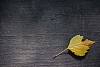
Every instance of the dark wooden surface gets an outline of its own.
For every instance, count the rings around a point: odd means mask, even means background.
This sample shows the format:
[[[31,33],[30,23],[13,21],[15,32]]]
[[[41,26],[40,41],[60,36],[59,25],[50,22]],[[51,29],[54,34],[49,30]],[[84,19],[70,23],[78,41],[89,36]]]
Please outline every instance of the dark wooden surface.
[[[0,0],[0,67],[100,67],[100,1],[98,0]],[[83,59],[79,59],[78,57],[73,56],[69,54],[64,54],[60,56],[55,59],[52,59],[53,56],[63,50],[67,47],[70,39],[77,34],[83,35],[86,38],[96,41],[97,43],[92,46],[88,54]]]

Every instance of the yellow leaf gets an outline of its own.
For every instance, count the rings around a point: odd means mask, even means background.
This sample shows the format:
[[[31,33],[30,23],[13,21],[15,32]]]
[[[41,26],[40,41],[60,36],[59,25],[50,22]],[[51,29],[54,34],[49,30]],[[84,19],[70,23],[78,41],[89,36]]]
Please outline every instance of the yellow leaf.
[[[84,56],[86,52],[87,53],[89,51],[87,51],[93,43],[95,43],[95,42],[87,39],[83,41],[81,40],[83,40],[83,36],[77,35],[73,37],[70,41],[69,45],[67,49],[74,53],[75,55],[80,56]]]
[[[86,50],[90,49],[90,47],[94,42],[95,44],[95,42],[87,39],[83,41],[81,40],[83,40],[83,36],[77,35],[75,36],[71,39],[68,47],[67,48],[56,55],[53,57],[55,58],[60,55],[67,50],[69,50],[75,54],[75,55],[80,56],[84,56],[88,51]]]

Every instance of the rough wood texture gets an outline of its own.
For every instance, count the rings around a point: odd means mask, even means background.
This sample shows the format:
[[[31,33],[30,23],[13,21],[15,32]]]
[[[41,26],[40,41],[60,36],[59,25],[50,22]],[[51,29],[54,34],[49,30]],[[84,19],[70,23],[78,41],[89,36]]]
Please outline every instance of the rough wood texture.
[[[100,65],[100,4],[99,0],[0,0],[0,67],[99,67]],[[53,56],[66,48],[71,37],[72,38],[72,37],[77,34],[78,34],[82,35],[87,38],[92,40],[97,41],[97,43],[91,47],[90,51],[89,52],[85,58],[81,59],[78,58],[69,53],[70,54],[64,54],[60,56],[55,59],[52,59]]]

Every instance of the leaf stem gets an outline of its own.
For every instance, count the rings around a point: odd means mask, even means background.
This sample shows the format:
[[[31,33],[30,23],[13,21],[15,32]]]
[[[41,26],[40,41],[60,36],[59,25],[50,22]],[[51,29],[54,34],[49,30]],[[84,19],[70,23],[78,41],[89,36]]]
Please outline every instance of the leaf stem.
[[[68,50],[66,49],[64,49],[64,50],[54,56],[53,59],[54,59],[58,56],[62,54],[64,52]]]

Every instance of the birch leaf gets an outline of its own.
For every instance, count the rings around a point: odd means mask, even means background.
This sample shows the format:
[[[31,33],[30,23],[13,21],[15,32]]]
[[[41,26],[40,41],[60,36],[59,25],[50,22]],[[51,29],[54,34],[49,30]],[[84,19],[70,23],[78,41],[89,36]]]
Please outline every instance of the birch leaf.
[[[68,50],[69,50],[75,54],[75,55],[80,56],[85,56],[85,55],[88,51],[89,48],[90,50],[90,46],[96,42],[86,39],[83,41],[83,36],[77,35],[75,36],[71,39],[68,47],[64,50],[54,56],[53,58],[55,58],[60,55],[64,52]]]
[[[86,50],[90,49],[90,47],[94,42],[95,44],[95,42],[87,39],[83,41],[81,40],[83,40],[83,36],[77,35],[73,37],[70,41],[69,45],[67,49],[74,53],[75,55],[80,56],[84,56],[86,52],[87,54],[88,51]]]

